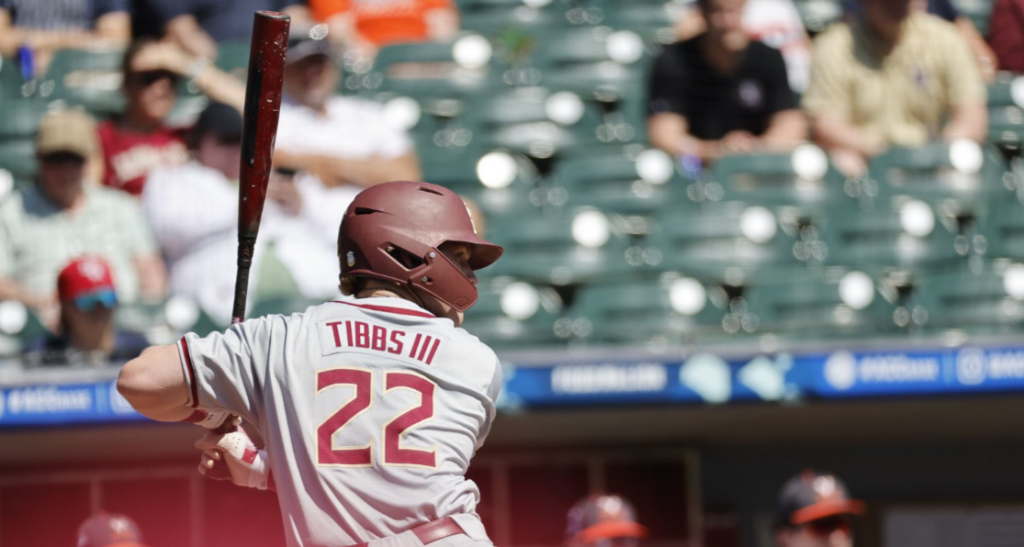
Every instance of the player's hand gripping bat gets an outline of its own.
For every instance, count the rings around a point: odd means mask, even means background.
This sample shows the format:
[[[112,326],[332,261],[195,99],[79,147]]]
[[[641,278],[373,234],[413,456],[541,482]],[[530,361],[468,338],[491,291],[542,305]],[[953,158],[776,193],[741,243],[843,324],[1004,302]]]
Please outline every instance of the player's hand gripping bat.
[[[283,78],[291,17],[276,12],[258,11],[254,16],[243,116],[243,130],[241,144],[241,168],[240,172],[237,270],[232,313],[232,325],[244,320],[249,274],[267,192],[282,97]],[[235,429],[234,420],[228,419],[218,431],[225,432]]]

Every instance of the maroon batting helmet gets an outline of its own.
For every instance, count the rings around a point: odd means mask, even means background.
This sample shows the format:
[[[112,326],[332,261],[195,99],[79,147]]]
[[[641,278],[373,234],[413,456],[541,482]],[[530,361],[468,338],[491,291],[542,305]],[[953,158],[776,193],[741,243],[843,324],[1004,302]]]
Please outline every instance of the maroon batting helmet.
[[[473,305],[478,297],[476,287],[460,268],[439,251],[439,246],[447,242],[461,242],[473,247],[469,265],[474,271],[494,263],[502,255],[502,248],[481,238],[477,234],[465,204],[459,196],[447,188],[424,182],[395,181],[376,185],[361,192],[349,206],[342,220],[339,232],[338,249],[342,276],[370,278],[393,282],[410,287],[414,291],[428,294],[460,311],[464,311]]]

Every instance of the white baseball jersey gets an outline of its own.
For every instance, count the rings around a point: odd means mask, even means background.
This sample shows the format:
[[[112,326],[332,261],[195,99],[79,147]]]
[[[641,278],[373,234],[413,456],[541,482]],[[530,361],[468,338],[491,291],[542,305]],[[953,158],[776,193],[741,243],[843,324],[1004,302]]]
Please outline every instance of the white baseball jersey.
[[[394,297],[329,302],[288,317],[276,315],[250,320],[204,338],[189,333],[177,344],[193,407],[233,412],[256,425],[265,441],[290,546],[346,546],[396,534],[437,519],[459,515],[460,523],[482,530],[474,511],[479,499],[479,488],[464,476],[474,452],[481,446],[493,421],[503,373],[494,351],[447,319],[437,318],[411,302]]]

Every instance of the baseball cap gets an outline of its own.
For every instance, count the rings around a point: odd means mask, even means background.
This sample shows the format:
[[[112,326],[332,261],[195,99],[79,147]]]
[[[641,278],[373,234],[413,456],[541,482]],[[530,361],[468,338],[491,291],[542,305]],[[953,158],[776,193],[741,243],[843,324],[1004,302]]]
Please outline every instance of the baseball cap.
[[[49,114],[43,118],[37,136],[37,148],[38,154],[43,156],[61,152],[74,154],[83,158],[91,157],[97,149],[95,121],[89,114],[81,110],[73,109],[68,109]]]
[[[221,143],[241,142],[243,126],[243,121],[241,115],[234,107],[218,102],[210,102],[200,114],[193,128],[193,132],[198,136],[209,134],[215,135]]]
[[[777,527],[799,526],[815,520],[841,515],[862,515],[865,510],[865,503],[859,500],[851,499],[844,483],[833,474],[807,469],[787,481],[783,487],[778,500],[777,511]]]
[[[620,538],[645,538],[649,533],[648,529],[637,522],[635,510],[630,502],[621,496],[605,494],[592,494],[576,503],[569,511],[566,533],[566,538],[579,540],[585,543],[592,543],[603,539]]]
[[[108,264],[101,257],[85,256],[74,260],[66,266],[58,275],[58,294],[61,301],[73,301],[78,308],[88,312],[99,303],[110,309],[117,304],[116,294],[111,271]]]
[[[289,64],[297,62],[314,55],[331,56],[331,46],[327,38],[329,31],[326,24],[319,24],[311,26],[295,25],[290,30],[286,62]]]
[[[77,547],[143,547],[141,533],[136,523],[128,517],[122,514],[113,514],[105,512],[101,512],[85,520],[79,527]]]

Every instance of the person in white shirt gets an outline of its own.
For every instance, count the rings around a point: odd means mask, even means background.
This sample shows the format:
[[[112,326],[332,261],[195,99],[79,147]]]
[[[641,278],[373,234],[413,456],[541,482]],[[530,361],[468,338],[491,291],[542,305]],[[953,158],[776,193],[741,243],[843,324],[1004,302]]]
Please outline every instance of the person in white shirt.
[[[370,101],[337,95],[336,90],[341,77],[340,68],[331,56],[326,25],[318,25],[309,30],[292,28],[284,77],[284,99],[280,115],[274,159],[275,165],[313,174],[328,188],[344,188],[349,201],[362,189],[388,180],[419,180],[421,176],[418,158],[412,142],[404,132],[389,125],[384,116],[382,107]]]
[[[199,117],[190,135],[191,161],[180,166],[158,169],[151,174],[144,188],[142,202],[146,218],[168,263],[170,293],[191,296],[214,320],[226,325],[230,319],[236,267],[238,192],[242,120],[235,108],[212,102]],[[334,241],[330,234],[335,229],[324,227],[340,220],[338,213],[328,214],[315,198],[303,197],[322,192],[322,185],[308,177],[298,176],[295,181],[275,174],[270,180],[256,256],[260,261],[268,242],[275,242],[278,256],[290,273],[303,296],[314,298],[329,298],[337,295],[337,287],[330,281],[337,267]],[[251,273],[251,286],[258,286],[259,267]]]

